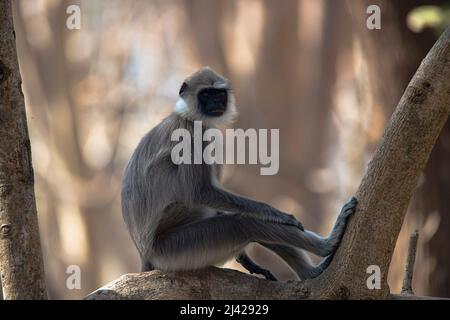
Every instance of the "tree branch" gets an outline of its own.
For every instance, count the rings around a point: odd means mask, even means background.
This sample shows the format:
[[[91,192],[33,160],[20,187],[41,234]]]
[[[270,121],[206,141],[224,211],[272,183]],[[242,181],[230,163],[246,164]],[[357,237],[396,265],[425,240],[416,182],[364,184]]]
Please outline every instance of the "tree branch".
[[[0,270],[4,299],[45,299],[46,295],[44,274],[34,191],[34,178],[31,157],[31,149],[28,134],[27,123],[18,62],[17,59],[13,21],[11,6],[11,1],[4,0],[0,2]]]
[[[209,267],[200,271],[192,271],[164,273],[160,271],[154,271],[141,273],[127,274],[99,289],[87,296],[87,300],[118,299],[233,299],[243,300],[248,299],[292,299],[307,298],[309,294],[308,289],[303,282],[298,281],[280,282],[264,280],[235,270],[213,267]]]
[[[401,294],[406,295],[413,295],[414,293],[412,287],[412,283],[414,271],[414,267],[417,247],[418,237],[418,232],[416,229],[412,235],[411,235],[408,246],[408,251],[406,263],[405,268],[403,283],[402,287]]]
[[[408,204],[416,186],[417,180],[448,117],[450,108],[450,28],[447,28],[422,63],[403,95],[387,127],[359,188],[356,195],[359,201],[357,212],[351,219],[341,245],[328,269],[318,278],[302,282],[294,281],[284,283],[266,281],[234,271],[214,268],[210,268],[197,272],[163,273],[158,271],[147,273],[126,275],[89,295],[89,299],[133,298],[152,299],[204,299],[208,298],[221,299],[330,299],[391,298],[386,278],[394,248]],[[381,271],[381,290],[369,289],[366,283],[368,276],[366,269],[372,265],[378,266]]]

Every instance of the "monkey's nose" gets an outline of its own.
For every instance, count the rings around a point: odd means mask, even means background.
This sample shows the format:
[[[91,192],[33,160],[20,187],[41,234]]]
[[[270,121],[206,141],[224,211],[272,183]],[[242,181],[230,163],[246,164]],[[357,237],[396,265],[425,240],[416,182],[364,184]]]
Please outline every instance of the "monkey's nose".
[[[208,88],[199,92],[198,96],[198,100],[203,112],[208,115],[215,116],[219,116],[225,112],[227,106],[228,94],[226,89]]]

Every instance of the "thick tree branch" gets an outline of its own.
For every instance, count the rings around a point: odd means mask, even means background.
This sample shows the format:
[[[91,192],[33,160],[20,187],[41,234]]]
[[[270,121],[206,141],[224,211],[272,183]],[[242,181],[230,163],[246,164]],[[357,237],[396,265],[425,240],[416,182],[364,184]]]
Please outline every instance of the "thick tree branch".
[[[46,295],[42,256],[40,242],[34,191],[34,181],[31,157],[31,151],[28,133],[23,94],[21,90],[21,80],[17,58],[11,4],[10,0],[1,0],[0,5],[0,270],[4,299],[45,299]]]
[[[233,299],[255,298],[264,299],[300,299],[304,298],[323,299],[391,298],[386,280],[389,266],[394,248],[409,201],[414,191],[418,177],[423,169],[437,138],[447,119],[450,111],[450,27],[443,34],[422,63],[402,97],[387,127],[359,188],[356,195],[359,201],[358,210],[351,220],[341,245],[330,267],[318,278],[303,282],[296,281],[284,283],[266,281],[234,271],[211,268],[199,272],[167,273],[156,272],[126,275],[90,295],[88,299],[109,298],[134,298],[157,299],[169,298],[202,299],[208,298]],[[380,268],[382,277],[381,289],[369,289],[366,284],[368,276],[367,268],[373,264]]]
[[[279,282],[266,280],[234,270],[210,267],[200,271],[195,271],[164,273],[160,271],[155,271],[125,275],[90,294],[85,298],[90,300],[97,299],[294,299],[307,298],[310,293],[304,283],[299,281]]]

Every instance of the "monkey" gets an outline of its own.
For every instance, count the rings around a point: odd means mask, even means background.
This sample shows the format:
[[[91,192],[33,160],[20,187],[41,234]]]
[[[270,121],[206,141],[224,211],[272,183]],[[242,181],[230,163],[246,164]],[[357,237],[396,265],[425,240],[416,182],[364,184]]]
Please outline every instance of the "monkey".
[[[171,132],[182,127],[193,133],[194,121],[201,121],[204,128],[218,128],[231,123],[237,114],[234,95],[229,81],[208,67],[203,67],[185,80],[181,86],[174,111],[143,137],[131,157],[123,174],[121,195],[122,215],[131,237],[140,255],[142,272],[156,269],[166,271],[194,270],[224,263],[233,258],[251,273],[261,275],[270,280],[277,280],[272,273],[256,264],[245,252],[245,247],[251,243],[257,243],[272,251],[284,260],[300,279],[316,278],[328,267],[344,233],[348,219],[356,211],[357,201],[353,196],[343,207],[329,237],[323,237],[305,228],[293,215],[281,211],[265,203],[247,198],[227,190],[220,185],[221,164],[176,164],[172,161],[171,152],[176,142],[171,140]],[[306,251],[324,258],[318,265],[314,265]]]

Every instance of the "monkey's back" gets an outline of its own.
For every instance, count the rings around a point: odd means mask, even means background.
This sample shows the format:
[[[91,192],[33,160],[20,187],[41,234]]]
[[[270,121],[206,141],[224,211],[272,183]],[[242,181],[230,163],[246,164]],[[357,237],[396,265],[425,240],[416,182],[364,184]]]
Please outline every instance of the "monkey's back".
[[[151,130],[141,139],[125,169],[122,182],[121,200],[123,217],[132,238],[139,252],[141,257],[151,255],[153,240],[158,232],[162,232],[172,225],[189,222],[204,214],[202,208],[190,208],[190,200],[201,187],[202,181],[211,179],[210,167],[204,164],[198,165],[181,164],[177,165],[172,162],[171,153],[173,148],[178,142],[171,141],[172,132],[176,129],[187,129],[193,137],[193,123],[180,117],[176,114],[172,114]],[[175,204],[177,206],[177,210],[173,210]],[[179,210],[181,206],[184,210]]]

